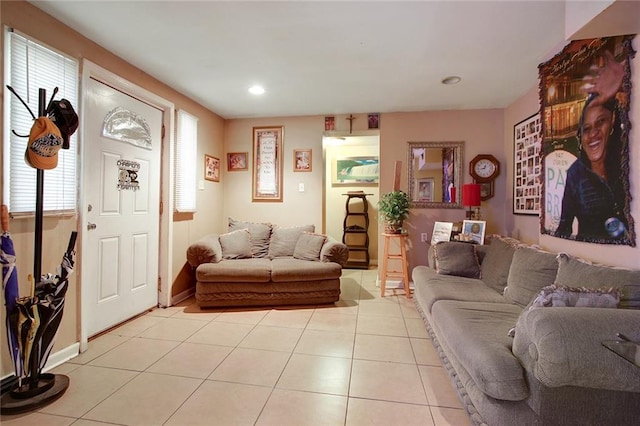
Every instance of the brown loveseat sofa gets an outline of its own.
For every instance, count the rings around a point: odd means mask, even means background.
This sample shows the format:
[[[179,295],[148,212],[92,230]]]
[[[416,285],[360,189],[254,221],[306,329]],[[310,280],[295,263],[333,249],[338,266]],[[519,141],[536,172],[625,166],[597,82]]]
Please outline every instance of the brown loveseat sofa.
[[[319,304],[332,303],[339,300],[342,269],[348,258],[348,247],[323,235],[315,234],[313,225],[285,228],[266,223],[258,223],[238,221],[230,218],[228,233],[207,235],[187,248],[187,262],[195,269],[196,281],[196,302],[203,307]]]

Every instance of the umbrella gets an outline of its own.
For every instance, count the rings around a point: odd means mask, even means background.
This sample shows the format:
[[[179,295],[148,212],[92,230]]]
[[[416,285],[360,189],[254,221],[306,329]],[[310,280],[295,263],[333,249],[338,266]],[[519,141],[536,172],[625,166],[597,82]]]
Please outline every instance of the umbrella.
[[[33,377],[32,367],[30,362],[35,343],[37,331],[40,325],[40,318],[37,306],[38,299],[34,297],[22,297],[17,300],[18,316],[18,325],[17,334],[20,351],[24,364],[24,375]]]
[[[0,261],[2,264],[2,270],[4,297],[6,310],[6,318],[7,338],[8,344],[14,367],[16,377],[21,378],[23,375],[23,360],[20,355],[17,333],[17,319],[18,315],[16,303],[19,296],[17,272],[15,265],[15,252],[9,231],[9,219],[8,210],[6,205],[2,205],[1,215],[2,235],[0,238],[0,246],[1,250]]]
[[[62,317],[64,306],[66,292],[68,288],[68,277],[73,271],[75,250],[74,250],[77,234],[74,230],[71,235],[67,249],[63,256],[58,274],[54,276],[51,274],[43,275],[40,283],[36,285],[35,292],[38,302],[38,309],[41,323],[36,336],[36,348],[34,364],[32,364],[33,368],[37,368],[38,374],[45,366],[54,343],[55,339]]]

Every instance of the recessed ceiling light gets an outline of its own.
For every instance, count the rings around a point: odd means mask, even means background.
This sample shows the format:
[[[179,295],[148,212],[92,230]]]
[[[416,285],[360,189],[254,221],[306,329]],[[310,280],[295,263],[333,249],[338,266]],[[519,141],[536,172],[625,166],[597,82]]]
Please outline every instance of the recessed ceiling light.
[[[257,95],[261,95],[265,93],[265,89],[261,86],[259,85],[255,85],[251,87],[247,90],[252,94]]]
[[[461,77],[457,76],[451,76],[447,77],[442,80],[442,84],[449,85],[451,85],[459,83],[461,81]]]

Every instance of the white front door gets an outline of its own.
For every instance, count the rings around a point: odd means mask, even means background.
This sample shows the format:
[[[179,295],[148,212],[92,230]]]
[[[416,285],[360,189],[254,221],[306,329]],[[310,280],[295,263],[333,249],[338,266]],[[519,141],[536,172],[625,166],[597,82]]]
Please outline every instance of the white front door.
[[[84,224],[82,259],[82,280],[83,292],[87,292],[85,300],[87,336],[95,335],[158,304],[159,223],[160,219],[159,206],[163,112],[162,111],[90,77],[86,93],[84,123],[83,152]]]

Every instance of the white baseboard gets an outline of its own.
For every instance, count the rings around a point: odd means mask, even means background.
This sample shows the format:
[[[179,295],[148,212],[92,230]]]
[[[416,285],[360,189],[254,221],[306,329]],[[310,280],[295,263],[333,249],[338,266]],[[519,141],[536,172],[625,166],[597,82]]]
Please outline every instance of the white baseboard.
[[[54,353],[51,353],[43,370],[44,373],[52,369],[77,356],[78,356],[80,346],[79,341]],[[11,373],[1,378],[2,381],[11,377],[15,374]]]
[[[173,306],[185,300],[195,294],[195,289],[191,288],[193,289],[188,289],[176,295],[171,298],[171,305]]]

